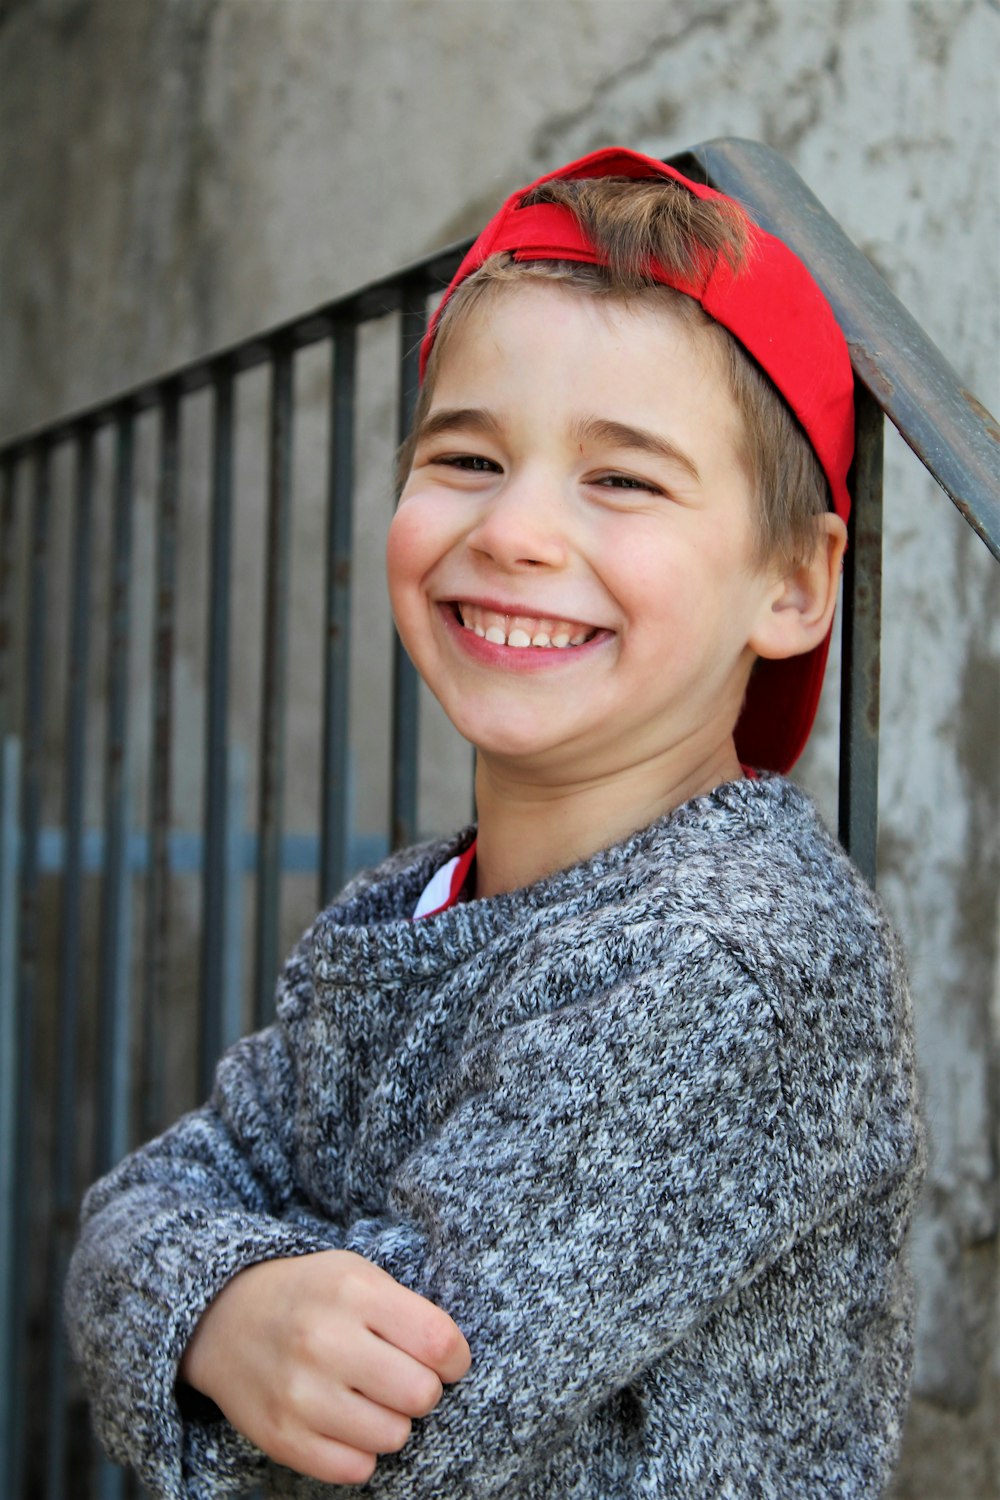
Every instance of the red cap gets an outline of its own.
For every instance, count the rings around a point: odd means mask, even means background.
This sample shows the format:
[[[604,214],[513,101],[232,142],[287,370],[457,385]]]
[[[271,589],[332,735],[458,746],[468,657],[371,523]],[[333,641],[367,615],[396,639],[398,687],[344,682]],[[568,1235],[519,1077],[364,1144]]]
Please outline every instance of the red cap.
[[[734,272],[722,256],[707,261],[698,276],[686,280],[653,260],[647,268],[649,277],[695,298],[710,316],[728,330],[766,372],[800,422],[828,479],[833,509],[846,523],[851,505],[846,482],[854,445],[853,375],[847,343],[820,288],[802,261],[781,241],[749,221],[750,240],[745,264]],[[521,207],[522,198],[545,181],[602,177],[669,178],[702,199],[730,201],[712,188],[689,179],[657,159],[622,148],[606,148],[572,162],[512,194],[475,241],[461,263],[431,321],[421,347],[422,376],[443,309],[454,290],[491,255],[510,251],[516,260],[563,260],[600,264],[605,261],[570,208],[545,202]],[[822,686],[830,636],[811,652],[782,660],[758,660],[736,728],[736,749],[742,764],[785,772],[798,760],[812,727]]]

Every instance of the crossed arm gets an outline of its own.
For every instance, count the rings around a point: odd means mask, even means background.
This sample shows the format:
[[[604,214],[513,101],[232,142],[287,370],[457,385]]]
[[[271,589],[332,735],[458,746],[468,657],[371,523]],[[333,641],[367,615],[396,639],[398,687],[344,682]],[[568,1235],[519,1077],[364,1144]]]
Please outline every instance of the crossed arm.
[[[440,1125],[396,1168],[383,1214],[340,1224],[316,1213],[295,1188],[294,1147],[282,1099],[295,1080],[281,1027],[248,1039],[223,1064],[212,1106],[189,1117],[93,1189],[68,1294],[75,1341],[89,1376],[98,1424],[114,1454],[133,1463],[156,1495],[191,1500],[227,1495],[260,1479],[264,1458],[330,1484],[371,1482],[367,1494],[390,1500],[453,1492],[499,1497],[572,1430],[792,1242],[805,1205],[789,1195],[789,1124],[765,1005],[751,991],[718,1012],[711,1035],[685,1032],[668,985],[651,972],[597,998],[484,1035],[459,1058]],[[217,1404],[228,1422],[182,1421],[174,1392],[177,1375]],[[815,1220],[831,1208],[819,1188],[804,1213]]]

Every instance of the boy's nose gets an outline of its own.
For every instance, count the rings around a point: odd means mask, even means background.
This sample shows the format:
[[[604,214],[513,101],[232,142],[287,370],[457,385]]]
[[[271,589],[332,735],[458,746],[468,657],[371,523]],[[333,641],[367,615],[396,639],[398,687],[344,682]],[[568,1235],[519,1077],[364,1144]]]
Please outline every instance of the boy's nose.
[[[569,551],[565,510],[551,482],[526,477],[509,480],[491,501],[488,508],[468,535],[467,542],[473,550],[488,557],[503,568],[514,569],[541,566],[557,568],[565,565]]]

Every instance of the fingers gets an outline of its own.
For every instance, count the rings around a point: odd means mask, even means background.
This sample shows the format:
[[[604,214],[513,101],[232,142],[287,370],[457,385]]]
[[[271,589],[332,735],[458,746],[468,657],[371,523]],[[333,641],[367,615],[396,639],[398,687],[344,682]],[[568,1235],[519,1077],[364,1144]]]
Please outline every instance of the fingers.
[[[412,1418],[426,1416],[438,1405],[443,1393],[443,1385],[435,1371],[369,1330],[367,1340],[357,1342],[353,1376],[354,1387],[387,1408]]]
[[[242,1412],[227,1412],[231,1420],[276,1461],[297,1471],[331,1484],[362,1484],[372,1475],[379,1455],[402,1450],[412,1431],[412,1420],[309,1366],[294,1369],[279,1394],[258,1405],[249,1422],[241,1421]]]
[[[407,1330],[401,1347],[421,1364],[433,1371],[445,1385],[462,1379],[471,1366],[471,1354],[466,1340],[452,1319],[440,1309],[425,1301],[421,1312],[414,1316]]]
[[[303,1432],[287,1438],[272,1438],[265,1449],[275,1461],[308,1477],[333,1485],[363,1485],[373,1476],[377,1463],[377,1453],[364,1451],[342,1442],[309,1432]]]
[[[341,1390],[323,1400],[314,1401],[300,1412],[304,1428],[341,1444],[347,1444],[366,1453],[380,1454],[400,1451],[410,1437],[412,1424],[408,1417],[368,1398],[360,1392]]]
[[[432,1302],[403,1286],[386,1273],[359,1258],[362,1268],[358,1275],[367,1281],[372,1272],[370,1287],[373,1294],[365,1306],[366,1323],[373,1332],[433,1372],[445,1384],[460,1380],[470,1368],[471,1355],[467,1342],[452,1318]]]

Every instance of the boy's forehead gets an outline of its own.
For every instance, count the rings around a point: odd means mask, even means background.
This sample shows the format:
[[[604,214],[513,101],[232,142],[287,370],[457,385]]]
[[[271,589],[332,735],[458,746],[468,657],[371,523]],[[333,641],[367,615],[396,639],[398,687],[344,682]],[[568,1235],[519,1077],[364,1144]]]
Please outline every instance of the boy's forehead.
[[[442,331],[430,375],[433,405],[442,378],[455,379],[475,366],[486,371],[499,350],[498,339],[523,325],[543,330],[551,342],[569,338],[586,357],[589,332],[593,337],[592,361],[606,360],[608,331],[626,351],[661,352],[664,358],[681,357],[724,381],[726,366],[722,353],[728,334],[689,298],[673,289],[655,286],[628,293],[592,291],[552,278],[527,274],[523,279],[487,283],[467,305],[459,305]]]

